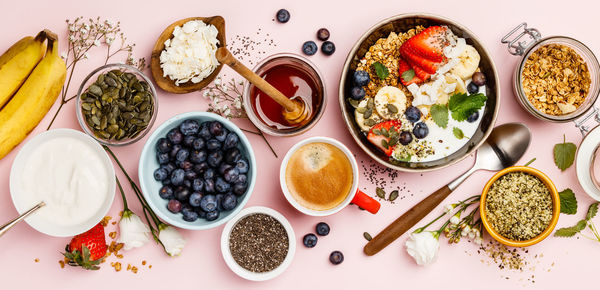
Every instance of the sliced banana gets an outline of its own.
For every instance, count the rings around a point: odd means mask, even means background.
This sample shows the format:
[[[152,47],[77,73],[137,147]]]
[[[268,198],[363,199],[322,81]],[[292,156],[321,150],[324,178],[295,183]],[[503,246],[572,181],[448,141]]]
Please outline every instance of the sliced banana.
[[[446,74],[445,77],[447,83],[450,84],[456,84],[455,91],[454,89],[453,93],[467,93],[466,85],[463,79],[462,80],[459,76],[452,74]]]
[[[379,116],[379,115],[375,109],[373,104],[371,109],[370,107],[371,112],[369,117],[365,119],[365,113],[369,110],[368,106],[369,100],[372,100],[372,98],[365,98],[360,102],[358,106],[355,110],[355,119],[358,125],[362,131],[367,132],[376,124],[384,120]],[[367,117],[369,114],[367,112]]]
[[[459,57],[459,63],[453,67],[450,71],[450,73],[459,76],[462,80],[466,80],[470,78],[477,69],[479,65],[480,59],[480,55],[474,47],[470,45],[466,45],[465,49]]]
[[[386,86],[379,89],[379,90],[374,98],[376,111],[384,119],[399,119],[405,111],[406,107],[407,99],[405,94],[399,88],[392,86]]]

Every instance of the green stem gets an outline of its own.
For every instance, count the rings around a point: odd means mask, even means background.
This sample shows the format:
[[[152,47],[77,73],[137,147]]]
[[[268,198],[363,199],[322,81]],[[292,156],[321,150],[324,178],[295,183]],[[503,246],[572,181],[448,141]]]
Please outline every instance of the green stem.
[[[115,175],[116,182],[117,184],[122,198],[124,209],[123,211],[125,212],[129,210],[127,202],[123,189],[119,180],[117,176]]]
[[[419,233],[426,229],[429,226],[447,214],[448,214],[448,212],[444,212],[436,218],[424,226],[415,230],[413,233]]]

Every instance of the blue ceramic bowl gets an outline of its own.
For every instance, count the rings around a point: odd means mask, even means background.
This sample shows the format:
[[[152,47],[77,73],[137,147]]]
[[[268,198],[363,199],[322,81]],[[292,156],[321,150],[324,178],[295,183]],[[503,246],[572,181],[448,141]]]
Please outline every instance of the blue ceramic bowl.
[[[250,143],[241,130],[229,120],[215,114],[206,112],[190,112],[177,115],[162,124],[154,131],[145,144],[140,157],[138,172],[142,193],[153,211],[162,219],[166,222],[176,227],[193,230],[202,230],[216,227],[228,221],[241,211],[251,196],[256,180],[256,162],[254,153]],[[249,172],[247,173],[248,187],[246,193],[238,198],[238,204],[235,209],[221,212],[219,218],[213,221],[207,221],[203,219],[199,219],[193,222],[183,221],[181,213],[175,214],[171,213],[167,208],[168,201],[163,199],[159,195],[159,191],[162,186],[161,182],[155,180],[153,176],[154,172],[159,166],[156,156],[156,143],[158,139],[165,137],[168,131],[180,125],[183,121],[188,119],[194,119],[201,123],[208,121],[219,121],[229,130],[237,134],[240,141],[238,147],[244,156],[248,159],[249,167]]]

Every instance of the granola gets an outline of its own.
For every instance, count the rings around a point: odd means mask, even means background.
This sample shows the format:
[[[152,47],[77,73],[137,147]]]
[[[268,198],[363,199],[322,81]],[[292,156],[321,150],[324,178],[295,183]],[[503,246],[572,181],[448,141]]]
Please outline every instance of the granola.
[[[523,89],[530,103],[539,111],[550,115],[562,115],[570,113],[576,110],[584,101],[589,91],[591,80],[590,74],[587,65],[579,54],[573,49],[565,45],[555,44],[551,44],[540,47],[532,53],[526,61],[521,76]]]

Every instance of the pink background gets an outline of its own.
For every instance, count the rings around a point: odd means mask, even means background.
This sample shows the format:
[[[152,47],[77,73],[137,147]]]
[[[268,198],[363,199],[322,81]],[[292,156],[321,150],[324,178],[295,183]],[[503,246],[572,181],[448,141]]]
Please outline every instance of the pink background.
[[[472,158],[444,170],[423,174],[399,173],[394,181],[388,180],[387,191],[406,186],[404,197],[393,204],[384,202],[377,216],[349,207],[334,216],[322,218],[304,216],[292,208],[284,199],[277,180],[281,158],[293,144],[309,136],[324,135],[339,139],[355,152],[359,161],[369,162],[368,158],[351,139],[342,121],[337,98],[338,83],[345,56],[360,34],[380,20],[396,14],[419,11],[439,14],[458,21],[471,29],[490,51],[497,65],[502,89],[501,109],[497,124],[508,122],[525,122],[533,132],[533,141],[521,164],[537,157],[532,166],[542,170],[552,178],[559,189],[572,188],[580,202],[577,216],[562,215],[557,227],[570,226],[583,216],[591,200],[578,184],[574,166],[561,174],[552,161],[552,146],[566,134],[568,140],[578,144],[582,137],[572,124],[552,124],[536,120],[518,106],[511,89],[511,76],[518,59],[508,54],[499,39],[523,20],[540,30],[543,35],[567,35],[580,40],[596,52],[600,52],[600,40],[597,36],[597,6],[591,1],[383,1],[263,1],[116,1],[108,0],[91,2],[58,0],[54,1],[12,1],[2,4],[4,13],[0,23],[4,29],[0,36],[0,52],[25,35],[34,35],[45,27],[60,34],[61,50],[65,50],[66,18],[98,16],[120,22],[129,40],[137,44],[134,56],[148,58],[156,38],[171,22],[185,17],[221,15],[226,19],[228,42],[237,34],[253,37],[260,27],[262,38],[267,32],[278,46],[259,46],[266,54],[252,54],[254,61],[275,52],[300,52],[301,42],[314,39],[317,28],[328,27],[338,50],[332,57],[319,53],[311,58],[324,74],[329,94],[326,114],[310,132],[291,138],[268,137],[280,157],[275,159],[259,136],[248,135],[257,156],[259,171],[258,184],[247,206],[261,205],[271,207],[283,213],[293,225],[299,244],[295,258],[286,272],[272,281],[257,283],[243,280],[229,270],[221,257],[219,243],[222,227],[204,231],[182,231],[188,242],[181,257],[169,258],[158,246],[151,244],[124,253],[125,258],[117,261],[135,265],[140,269],[137,275],[123,270],[117,273],[108,264],[117,260],[113,255],[98,272],[88,272],[75,268],[60,269],[58,261],[68,239],[48,237],[35,231],[24,222],[0,239],[0,289],[63,288],[111,289],[129,287],[166,289],[173,286],[183,289],[234,289],[244,287],[255,289],[370,288],[466,288],[513,289],[523,287],[545,289],[596,287],[597,262],[600,257],[600,243],[581,238],[563,239],[551,237],[529,249],[527,256],[530,263],[523,272],[500,269],[472,243],[463,242],[449,247],[443,238],[438,261],[426,268],[417,266],[404,250],[404,236],[375,257],[366,257],[362,252],[364,231],[375,234],[411,206],[471,166]],[[155,127],[177,113],[193,110],[204,111],[208,104],[199,93],[172,95],[159,90],[160,108]],[[18,148],[0,161],[0,221],[7,221],[17,214],[9,196],[8,175]],[[457,190],[447,201],[455,201],[478,193],[492,173],[479,171]],[[137,163],[145,138],[136,144],[114,149],[132,176],[137,176]],[[306,249],[301,244],[301,236],[313,230],[318,221],[326,221],[333,228],[329,236],[320,239],[316,248]],[[74,94],[84,76],[104,59],[99,52],[77,69],[69,94]],[[74,102],[70,102],[53,126],[80,129],[75,116]],[[287,8],[291,13],[291,21],[283,25],[272,21],[278,8]],[[332,250],[342,250],[346,262],[333,267],[327,259]],[[30,136],[43,132],[49,122],[55,106]],[[110,214],[115,218],[122,207],[121,200],[116,198]],[[374,187],[361,175],[363,188],[374,195]],[[129,201],[139,214],[133,194],[126,185]],[[153,265],[152,269],[140,265],[143,259]],[[249,128],[247,121],[238,120],[240,126]],[[222,73],[233,77],[231,70],[224,69]],[[437,215],[442,209],[437,209],[427,219]],[[534,275],[535,283],[527,280]],[[108,234],[115,226],[107,228]]]

